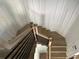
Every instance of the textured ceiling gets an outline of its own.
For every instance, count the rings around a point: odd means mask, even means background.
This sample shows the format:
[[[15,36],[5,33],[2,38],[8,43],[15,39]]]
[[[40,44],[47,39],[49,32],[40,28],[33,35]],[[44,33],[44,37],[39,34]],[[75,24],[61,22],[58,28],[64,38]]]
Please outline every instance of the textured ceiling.
[[[7,40],[5,41],[12,39],[12,37],[14,37],[17,31],[26,24],[30,22],[31,21],[38,24],[39,25],[44,27],[52,31],[56,31],[63,35],[64,37],[68,31],[68,30],[72,24],[76,19],[77,17],[78,19],[79,13],[79,0],[0,0],[0,40],[4,41]]]

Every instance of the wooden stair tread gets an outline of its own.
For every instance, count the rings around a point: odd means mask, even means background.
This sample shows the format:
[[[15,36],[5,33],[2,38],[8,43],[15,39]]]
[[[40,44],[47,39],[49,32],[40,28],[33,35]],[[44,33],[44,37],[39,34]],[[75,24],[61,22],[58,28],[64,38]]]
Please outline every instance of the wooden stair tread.
[[[51,53],[51,56],[54,57],[66,57],[66,53]]]
[[[66,59],[66,57],[53,57],[50,59]]]

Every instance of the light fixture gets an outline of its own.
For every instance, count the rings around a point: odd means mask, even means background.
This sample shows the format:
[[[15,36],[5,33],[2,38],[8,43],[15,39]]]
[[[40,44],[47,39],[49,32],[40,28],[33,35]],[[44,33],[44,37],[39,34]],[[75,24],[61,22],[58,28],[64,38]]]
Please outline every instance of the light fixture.
[[[79,55],[79,52],[78,52],[74,55]]]

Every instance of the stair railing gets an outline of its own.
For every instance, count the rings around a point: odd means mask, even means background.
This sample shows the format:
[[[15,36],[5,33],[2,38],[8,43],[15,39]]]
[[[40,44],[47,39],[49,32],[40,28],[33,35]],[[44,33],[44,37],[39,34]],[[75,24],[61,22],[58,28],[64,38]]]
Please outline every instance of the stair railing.
[[[51,59],[51,49],[52,45],[51,47],[52,42],[52,38],[49,38],[48,50],[48,59]]]

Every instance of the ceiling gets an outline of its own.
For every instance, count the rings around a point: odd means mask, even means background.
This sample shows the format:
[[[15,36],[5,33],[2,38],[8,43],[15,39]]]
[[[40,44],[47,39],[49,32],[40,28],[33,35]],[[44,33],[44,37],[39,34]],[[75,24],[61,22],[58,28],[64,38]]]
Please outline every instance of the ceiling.
[[[76,19],[77,17],[78,19],[79,13],[79,0],[0,0],[0,39],[2,42],[5,41],[12,39],[15,35],[17,31],[21,28],[26,24],[30,22],[33,22],[41,26],[45,27],[45,28],[50,30],[52,31],[56,31],[63,35],[64,36],[66,35],[69,29],[73,23]]]

